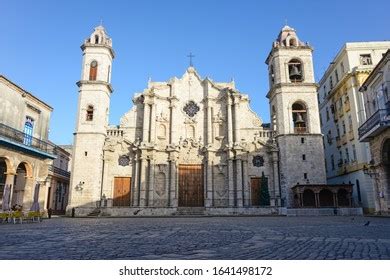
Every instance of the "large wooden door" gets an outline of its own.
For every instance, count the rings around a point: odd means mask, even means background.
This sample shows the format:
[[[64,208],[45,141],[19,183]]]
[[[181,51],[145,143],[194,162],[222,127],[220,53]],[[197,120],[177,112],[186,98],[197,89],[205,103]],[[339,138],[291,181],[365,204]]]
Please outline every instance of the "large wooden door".
[[[204,197],[203,174],[203,170],[202,165],[179,165],[179,202],[178,200],[179,207],[204,207]]]
[[[130,206],[131,185],[131,177],[115,177],[114,180],[114,191],[113,202],[113,206]]]
[[[255,177],[253,178],[251,178],[251,205],[254,206],[259,206],[260,204],[260,196],[261,182],[261,178]]]

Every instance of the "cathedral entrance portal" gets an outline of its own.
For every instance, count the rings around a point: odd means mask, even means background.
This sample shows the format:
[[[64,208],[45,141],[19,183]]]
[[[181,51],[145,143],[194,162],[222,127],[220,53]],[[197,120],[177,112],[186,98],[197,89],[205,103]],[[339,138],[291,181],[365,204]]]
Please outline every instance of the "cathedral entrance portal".
[[[179,207],[204,207],[204,197],[203,174],[203,169],[202,165],[179,165],[179,202],[178,200]]]
[[[113,206],[130,206],[131,183],[131,177],[115,177],[114,180],[114,191],[113,202]]]

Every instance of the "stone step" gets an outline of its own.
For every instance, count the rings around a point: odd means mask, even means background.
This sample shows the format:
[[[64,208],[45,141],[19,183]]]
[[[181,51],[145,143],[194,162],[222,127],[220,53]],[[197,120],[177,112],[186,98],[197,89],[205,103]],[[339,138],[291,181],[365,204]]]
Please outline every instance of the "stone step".
[[[191,216],[192,215],[204,215],[205,213],[205,208],[203,207],[179,207],[176,212],[175,215]]]
[[[96,208],[86,216],[91,217],[98,217],[100,215],[101,211],[100,209]]]

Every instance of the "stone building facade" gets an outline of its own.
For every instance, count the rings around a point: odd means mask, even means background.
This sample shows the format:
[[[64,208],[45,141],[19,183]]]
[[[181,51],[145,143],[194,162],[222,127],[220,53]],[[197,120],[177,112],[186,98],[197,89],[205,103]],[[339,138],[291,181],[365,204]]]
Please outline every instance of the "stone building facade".
[[[359,128],[359,135],[360,141],[369,143],[371,152],[372,160],[364,168],[364,173],[375,180],[375,184],[373,190],[375,202],[375,211],[380,214],[390,214],[390,50],[388,50],[362,85],[360,90],[364,98],[364,105],[366,113],[366,117],[365,121]]]
[[[134,106],[122,117],[119,125],[111,127],[108,123],[111,88],[111,67],[114,56],[111,40],[103,27],[99,25],[82,46],[83,54],[82,76],[79,82],[79,102],[74,145],[69,211],[74,208],[77,215],[86,215],[99,213],[103,215],[147,215],[174,214],[189,210],[193,213],[220,214],[280,214],[283,207],[294,207],[294,197],[292,189],[296,184],[324,184],[326,179],[323,158],[323,153],[312,61],[312,48],[298,40],[295,30],[287,26],[283,28],[267,59],[270,70],[270,90],[268,94],[272,115],[272,124],[266,124],[250,107],[249,96],[239,91],[233,82],[224,83],[201,77],[191,65],[180,78],[174,77],[164,82],[148,82],[147,88],[133,97]],[[260,198],[266,187],[269,194],[269,201]],[[296,66],[299,72],[293,75]]]
[[[327,170],[327,179],[329,184],[353,184],[353,205],[362,207],[367,214],[375,211],[374,179],[364,174],[363,168],[371,159],[369,145],[359,141],[358,128],[366,120],[366,114],[363,102],[363,98],[359,92],[359,88],[386,51],[390,46],[390,42],[353,42],[346,43],[333,60],[319,82],[318,97],[320,104],[320,110],[321,128],[325,138],[324,144]]]
[[[50,183],[48,190],[47,204],[46,207],[48,209],[52,209],[52,213],[61,215],[65,214],[65,212],[68,202],[70,179],[70,167],[69,163],[71,159],[71,147],[69,151],[69,146],[56,146],[56,157],[53,162],[49,167],[48,179]]]
[[[28,211],[32,207],[34,202],[39,204],[39,209],[45,209],[46,205],[47,193],[50,183],[48,179],[49,167],[55,157],[55,150],[56,146],[48,142],[48,135],[50,115],[52,111],[51,107],[27,91],[0,74],[0,102],[1,106],[0,115],[0,210],[7,210],[13,207],[18,207]]]

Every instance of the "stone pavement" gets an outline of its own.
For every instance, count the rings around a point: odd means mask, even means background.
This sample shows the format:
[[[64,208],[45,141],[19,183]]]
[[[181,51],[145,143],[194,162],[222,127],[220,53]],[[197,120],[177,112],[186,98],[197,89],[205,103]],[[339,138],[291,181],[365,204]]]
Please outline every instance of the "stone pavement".
[[[192,217],[168,218],[56,218],[39,223],[19,224],[0,224],[0,259],[390,259],[390,218],[360,217]],[[369,226],[363,225],[367,220],[371,221]]]

